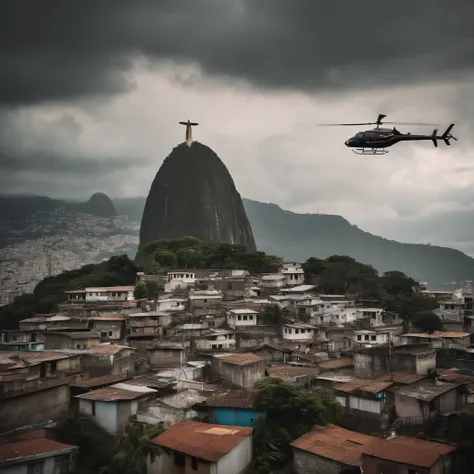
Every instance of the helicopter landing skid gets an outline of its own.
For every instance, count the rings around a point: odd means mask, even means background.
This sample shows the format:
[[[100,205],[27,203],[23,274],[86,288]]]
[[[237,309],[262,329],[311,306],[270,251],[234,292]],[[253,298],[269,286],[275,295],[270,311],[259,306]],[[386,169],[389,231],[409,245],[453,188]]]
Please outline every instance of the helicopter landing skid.
[[[355,150],[354,149],[352,150],[354,154],[361,155],[376,155],[380,156],[389,153],[389,151],[384,149],[378,148],[359,148]]]

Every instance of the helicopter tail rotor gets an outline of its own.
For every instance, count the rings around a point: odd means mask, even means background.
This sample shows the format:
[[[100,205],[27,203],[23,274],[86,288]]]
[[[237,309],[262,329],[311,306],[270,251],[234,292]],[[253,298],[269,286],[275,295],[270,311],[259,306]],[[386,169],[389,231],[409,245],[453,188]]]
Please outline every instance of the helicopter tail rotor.
[[[439,130],[435,129],[432,134],[432,136],[431,134],[432,140],[434,147],[438,147],[437,139],[437,135],[438,131]]]
[[[455,124],[451,124],[443,134],[441,137],[445,143],[445,144],[449,146],[450,145],[450,141],[448,140],[452,139],[456,141],[458,139],[451,135],[451,133],[450,133],[453,128]]]

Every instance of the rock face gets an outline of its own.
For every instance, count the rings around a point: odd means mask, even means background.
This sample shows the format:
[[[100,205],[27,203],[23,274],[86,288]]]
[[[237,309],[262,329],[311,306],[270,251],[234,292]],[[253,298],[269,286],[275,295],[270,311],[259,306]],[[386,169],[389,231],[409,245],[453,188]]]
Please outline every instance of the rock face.
[[[178,238],[186,236],[193,236],[204,241],[216,241],[247,246],[252,251],[256,250],[253,233],[240,196],[235,187],[232,177],[223,162],[210,148],[198,142],[193,142],[190,147],[183,143],[174,148],[172,152],[164,161],[155,177],[146,201],[140,229],[140,247],[160,238]]]

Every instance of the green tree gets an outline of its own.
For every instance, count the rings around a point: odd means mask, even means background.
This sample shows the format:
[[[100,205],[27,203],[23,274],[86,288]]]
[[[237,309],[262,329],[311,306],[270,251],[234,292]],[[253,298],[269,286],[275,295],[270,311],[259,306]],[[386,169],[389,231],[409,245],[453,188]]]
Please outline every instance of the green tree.
[[[174,253],[168,250],[160,249],[153,254],[154,261],[162,266],[162,267],[167,268],[171,268],[175,267],[176,263],[176,257]]]
[[[277,326],[288,323],[291,318],[291,314],[289,310],[285,308],[281,308],[278,304],[274,303],[274,304],[267,305],[261,314],[262,315],[264,324],[269,325],[273,325]]]
[[[203,268],[205,260],[202,252],[198,249],[188,247],[188,248],[179,249],[176,253],[177,264],[181,268],[186,268],[190,269]]]
[[[150,261],[143,265],[143,270],[146,274],[151,275],[156,275],[160,274],[163,270],[160,264],[157,263],[153,261]]]
[[[159,292],[164,290],[163,284],[156,282],[158,281],[152,280],[148,280],[145,282],[146,294],[149,299],[153,299],[157,298]]]
[[[125,429],[123,434],[116,443],[113,456],[109,465],[102,468],[102,472],[108,474],[146,474],[147,470],[147,463],[148,457],[153,462],[156,457],[160,455],[159,447],[153,444],[152,440],[164,431],[162,425],[152,425],[137,423],[130,423]]]
[[[381,287],[387,294],[394,295],[406,295],[411,296],[414,292],[414,288],[420,285],[415,280],[409,277],[402,272],[398,271],[390,271],[384,273],[380,279]]]
[[[342,409],[331,393],[323,389],[318,389],[312,392],[305,392],[279,379],[266,378],[257,385],[258,391],[255,398],[254,404],[256,411],[265,413],[265,422],[255,423],[255,436],[258,442],[254,451],[254,467],[260,474],[265,474],[276,468],[280,467],[286,461],[290,459],[291,455],[289,444],[297,438],[310,430],[316,425],[325,425],[329,423],[338,423],[341,417]],[[283,458],[276,456],[277,450],[283,454]]]
[[[135,286],[134,291],[134,298],[135,300],[139,300],[147,298],[147,288],[145,283],[141,282],[140,282]]]
[[[442,330],[443,328],[442,322],[439,316],[430,311],[425,311],[416,315],[415,319],[414,319],[413,323],[420,331],[425,332],[431,333]]]

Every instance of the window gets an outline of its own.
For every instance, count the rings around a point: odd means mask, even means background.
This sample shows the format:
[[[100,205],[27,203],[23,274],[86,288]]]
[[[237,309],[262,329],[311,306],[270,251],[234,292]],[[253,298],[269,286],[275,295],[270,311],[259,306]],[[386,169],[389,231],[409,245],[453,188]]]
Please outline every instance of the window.
[[[94,416],[96,415],[96,409],[95,400],[92,400],[91,403],[91,415]]]
[[[241,315],[238,315],[238,319],[239,321],[243,318],[242,317]]]
[[[243,315],[243,320],[246,321],[247,319],[247,315]]]
[[[183,453],[175,452],[174,453],[174,465],[180,467],[185,467],[185,456]]]
[[[376,335],[371,335],[371,341],[376,341]]]
[[[108,334],[110,336],[112,336],[112,331],[109,331]]]
[[[192,470],[198,470],[198,459],[194,457],[192,457],[191,460],[191,466]]]
[[[43,474],[44,466],[44,461],[39,461],[41,462],[36,462],[28,463],[27,466],[27,474]]]

